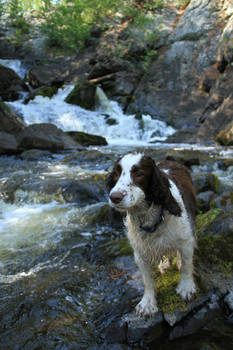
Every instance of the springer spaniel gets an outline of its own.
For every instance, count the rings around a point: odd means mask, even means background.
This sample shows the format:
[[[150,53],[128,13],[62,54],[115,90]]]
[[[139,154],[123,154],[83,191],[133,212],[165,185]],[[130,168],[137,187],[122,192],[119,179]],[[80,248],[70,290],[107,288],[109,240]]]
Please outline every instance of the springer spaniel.
[[[142,299],[136,307],[136,314],[143,317],[151,317],[158,311],[155,293],[155,285],[153,279],[153,264],[158,264],[165,254],[172,250],[178,250],[181,256],[182,267],[181,270],[181,278],[175,291],[184,299],[190,299],[196,290],[193,278],[193,253],[195,245],[194,228],[196,209],[196,198],[194,189],[189,171],[186,167],[176,162],[170,161],[166,161],[160,162],[157,166],[151,158],[140,153],[129,153],[119,160],[115,165],[112,171],[107,178],[107,187],[109,191],[109,202],[110,206],[120,211],[126,211],[125,225],[127,229],[127,235],[134,252],[135,261],[139,268],[143,278],[144,286],[144,294]]]

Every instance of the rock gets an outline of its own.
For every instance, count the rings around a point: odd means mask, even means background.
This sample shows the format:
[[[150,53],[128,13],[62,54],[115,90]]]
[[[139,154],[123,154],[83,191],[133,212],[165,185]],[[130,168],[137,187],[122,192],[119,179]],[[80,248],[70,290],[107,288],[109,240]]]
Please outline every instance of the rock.
[[[36,149],[31,149],[26,151],[25,151],[20,154],[20,158],[28,161],[39,160],[44,159],[53,158],[53,155],[49,151]]]
[[[227,304],[231,311],[233,311],[233,291],[232,291],[224,298],[224,302]]]
[[[233,146],[233,122],[230,122],[225,128],[219,132],[216,138],[216,140],[220,145],[229,146]]]
[[[63,187],[62,191],[62,195],[66,202],[71,203],[75,203],[80,206],[85,206],[88,204],[86,203],[91,204],[104,201],[105,192],[104,191],[104,185],[103,181],[95,181],[92,177],[89,181],[85,180],[86,181],[72,182],[67,184]]]
[[[233,100],[233,67],[230,65],[228,65],[223,74],[219,76],[216,82],[215,87],[211,89],[211,93],[209,98],[204,109],[200,120],[202,123],[200,127],[198,132],[197,139],[200,142],[205,141],[206,139],[210,140],[215,141],[215,139],[221,144],[232,144],[231,127],[232,120]]]
[[[121,70],[124,65],[121,60],[115,60],[111,57],[105,54],[98,54],[94,60],[93,58],[93,65],[88,75],[89,80],[108,75],[109,74],[114,73]]]
[[[18,143],[14,135],[10,134],[9,133],[0,131],[0,155],[3,154],[12,154],[19,153],[18,144]]]
[[[26,104],[31,100],[32,100],[37,96],[47,97],[51,98],[57,93],[58,89],[58,87],[54,86],[46,86],[39,88],[30,93],[28,97],[24,100],[25,105]]]
[[[206,191],[198,194],[197,198],[198,202],[198,205],[199,209],[203,212],[208,211],[210,208],[210,204],[213,199],[215,195],[213,191]]]
[[[18,134],[17,137],[19,144],[20,150],[37,149],[54,151],[61,150],[74,149],[81,150],[83,147],[76,142],[64,132],[60,129],[55,126],[56,125],[45,123],[40,124],[33,124],[27,127]]]
[[[151,341],[157,338],[162,334],[163,330],[162,326],[164,321],[162,313],[157,313],[154,317],[147,320],[140,318],[133,312],[122,316],[121,320],[114,323],[108,328],[107,333],[107,337],[109,344],[112,341],[116,340],[121,343],[122,342],[130,344],[136,343],[140,341],[147,342]],[[111,337],[114,333],[114,339]]]
[[[28,89],[21,78],[11,69],[4,66],[0,65],[0,95],[3,100],[8,101],[12,101],[16,100],[20,98],[22,94],[22,92],[28,91]]]
[[[193,180],[194,186],[196,190],[197,193],[209,191],[213,191],[214,193],[218,193],[220,186],[220,181],[216,175],[212,173],[208,173],[205,175],[198,175],[194,176]]]
[[[220,72],[219,72],[217,63],[216,63],[202,73],[200,80],[199,87],[202,91],[209,93],[211,89],[215,84],[216,80],[219,76]]]
[[[92,110],[96,109],[95,108],[95,103],[96,89],[96,85],[87,81],[80,81],[82,82],[78,82],[74,88],[66,98],[65,101],[66,103],[77,105],[85,109]]]
[[[218,303],[219,296],[213,294],[212,299],[208,304],[202,307],[190,317],[186,319],[180,324],[176,326],[170,331],[169,336],[169,340],[173,340],[177,338],[183,337],[194,333],[205,325],[209,323],[216,315],[220,314],[220,307]]]
[[[179,162],[188,167],[190,167],[194,165],[200,165],[200,154],[201,153],[187,150],[182,150],[177,152],[176,150],[170,150],[166,155],[166,159]]]
[[[229,211],[233,211],[233,191],[229,190],[231,191],[225,191],[222,193],[216,198],[213,199],[211,203],[211,207],[220,208],[227,212]]]
[[[26,125],[24,123],[16,114],[12,112],[8,106],[3,102],[0,102],[0,131],[4,131],[11,134],[16,134],[25,128]]]
[[[99,145],[99,146],[103,145],[107,145],[107,142],[105,138],[101,136],[90,134],[82,132],[74,131],[70,131],[72,132],[66,132],[72,139],[81,145],[86,146],[95,145]]]
[[[58,88],[62,86],[66,77],[68,73],[67,74],[66,66],[64,65],[53,63],[49,63],[51,64],[40,65],[34,67],[30,69],[29,73],[27,78],[30,84],[33,88],[37,88],[45,86],[53,86]]]
[[[181,19],[178,23],[170,38],[171,41],[197,41],[213,28],[215,23],[218,19],[218,10],[216,1],[202,0],[203,1],[197,0],[191,0],[184,14]]]

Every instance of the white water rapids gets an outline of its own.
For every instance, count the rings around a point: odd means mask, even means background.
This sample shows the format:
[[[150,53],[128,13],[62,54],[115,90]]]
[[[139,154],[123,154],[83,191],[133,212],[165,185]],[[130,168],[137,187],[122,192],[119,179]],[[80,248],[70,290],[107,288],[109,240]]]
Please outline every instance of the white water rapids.
[[[97,111],[93,111],[86,110],[78,106],[68,104],[64,100],[71,91],[74,86],[65,86],[64,88],[60,88],[57,94],[50,99],[46,97],[38,96],[27,104],[23,104],[23,99],[9,103],[18,114],[22,115],[25,122],[28,125],[35,123],[53,123],[64,131],[80,131],[92,134],[104,136],[110,145],[116,144],[121,145],[145,145],[152,142],[164,141],[167,137],[175,132],[174,128],[161,121],[152,119],[150,115],[143,115],[140,121],[135,118],[135,115],[128,115],[124,114],[121,107],[117,102],[109,100],[101,89],[97,88],[96,96],[99,104]],[[4,64],[12,68],[21,76],[26,73],[18,60],[8,61],[1,60],[0,63]],[[107,125],[108,116],[115,121],[115,125]]]

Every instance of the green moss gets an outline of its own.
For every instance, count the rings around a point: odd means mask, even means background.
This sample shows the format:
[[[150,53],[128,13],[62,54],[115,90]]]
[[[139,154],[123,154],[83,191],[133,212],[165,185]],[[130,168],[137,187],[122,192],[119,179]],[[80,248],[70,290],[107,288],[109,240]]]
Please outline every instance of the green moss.
[[[166,270],[165,274],[160,274],[160,272],[156,270],[156,279],[157,295],[158,305],[160,310],[164,312],[173,313],[177,309],[182,310],[180,311],[185,311],[187,308],[186,302],[176,293],[176,289],[178,282],[180,278],[180,273],[177,269],[175,265],[173,265],[168,269]]]
[[[233,235],[228,235],[214,236],[211,234],[201,235],[198,239],[198,249],[196,253],[198,259],[200,259],[203,263],[208,264],[215,265],[219,266],[223,273],[225,273],[226,277],[232,277],[233,267]]]
[[[41,95],[39,96],[47,97],[51,98],[53,95],[57,93],[58,89],[59,88],[55,87],[47,86],[49,87],[44,87],[37,91],[36,95]]]
[[[221,209],[214,208],[212,209],[211,209],[207,212],[203,214],[199,214],[196,219],[196,234],[197,234],[205,227],[209,226],[215,219],[219,214],[223,213],[223,210]]]

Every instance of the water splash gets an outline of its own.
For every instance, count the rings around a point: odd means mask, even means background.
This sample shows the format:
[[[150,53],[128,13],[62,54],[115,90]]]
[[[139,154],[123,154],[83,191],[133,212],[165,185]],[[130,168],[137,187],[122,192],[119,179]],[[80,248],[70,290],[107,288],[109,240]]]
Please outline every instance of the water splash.
[[[6,67],[10,68],[16,72],[22,79],[24,78],[27,72],[26,68],[23,66],[20,60],[6,59],[0,59],[0,64]]]

